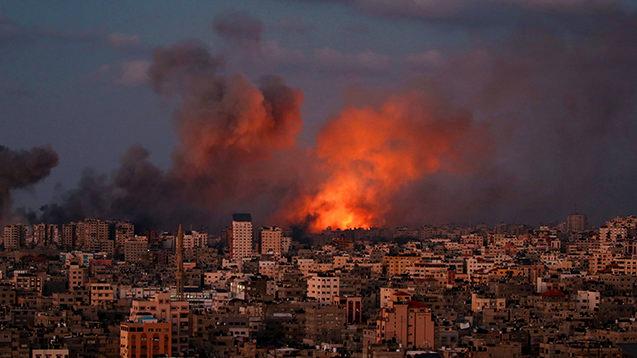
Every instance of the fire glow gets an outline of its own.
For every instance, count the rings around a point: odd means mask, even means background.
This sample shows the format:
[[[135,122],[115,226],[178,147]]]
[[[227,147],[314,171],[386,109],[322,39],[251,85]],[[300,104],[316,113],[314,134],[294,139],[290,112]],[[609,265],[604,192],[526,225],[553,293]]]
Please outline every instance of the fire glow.
[[[467,113],[449,112],[445,106],[420,92],[415,91],[391,97],[378,108],[368,106],[347,108],[325,125],[318,137],[315,152],[320,168],[325,177],[312,192],[301,197],[288,214],[288,221],[309,220],[309,230],[319,231],[329,227],[334,229],[367,228],[385,224],[384,219],[391,208],[393,196],[406,185],[434,173],[444,170],[459,170],[461,141],[469,132],[477,129]]]

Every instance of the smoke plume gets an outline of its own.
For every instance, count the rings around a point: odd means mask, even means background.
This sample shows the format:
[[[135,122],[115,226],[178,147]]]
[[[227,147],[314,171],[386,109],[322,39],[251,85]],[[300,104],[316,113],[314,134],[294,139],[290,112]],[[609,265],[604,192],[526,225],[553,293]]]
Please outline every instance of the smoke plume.
[[[50,170],[58,164],[58,157],[56,152],[51,148],[47,146],[41,147],[35,147],[28,150],[15,151],[0,145],[0,223],[9,213],[11,202],[11,190],[24,188],[36,183],[50,174]]]
[[[43,220],[56,222],[80,219],[85,216],[100,216],[132,220],[143,228],[154,227],[169,227],[181,222],[185,222],[207,225],[239,208],[254,209],[260,214],[271,212],[294,186],[294,175],[286,173],[287,162],[282,156],[289,158],[294,155],[295,141],[301,125],[300,108],[302,97],[300,92],[289,87],[279,77],[263,77],[257,85],[241,74],[225,75],[221,73],[223,60],[213,56],[199,43],[180,43],[169,47],[156,49],[149,71],[150,84],[158,94],[177,101],[175,123],[179,141],[174,153],[172,166],[164,172],[149,161],[147,151],[139,147],[132,148],[123,156],[120,167],[108,178],[89,172],[84,175],[79,187],[65,194],[59,203],[43,207]]]

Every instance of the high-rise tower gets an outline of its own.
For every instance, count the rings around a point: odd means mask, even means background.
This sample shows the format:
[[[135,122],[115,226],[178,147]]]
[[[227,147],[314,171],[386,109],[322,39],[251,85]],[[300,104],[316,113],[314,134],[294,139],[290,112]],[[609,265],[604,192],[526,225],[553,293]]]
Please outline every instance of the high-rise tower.
[[[232,222],[229,234],[229,242],[230,254],[233,261],[238,262],[245,258],[250,258],[253,254],[253,237],[251,215],[246,213],[241,213],[232,215]]]
[[[176,272],[175,277],[177,293],[178,298],[182,298],[183,294],[183,247],[184,235],[182,225],[179,225],[178,231],[176,239],[175,252]]]

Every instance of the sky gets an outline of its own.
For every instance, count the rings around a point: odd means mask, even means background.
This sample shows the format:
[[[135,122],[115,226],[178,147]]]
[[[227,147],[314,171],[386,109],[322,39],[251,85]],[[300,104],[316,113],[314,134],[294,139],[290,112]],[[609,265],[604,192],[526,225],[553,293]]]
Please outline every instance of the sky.
[[[597,221],[616,215],[635,213],[637,164],[634,158],[637,129],[635,105],[637,25],[634,2],[614,0],[351,0],[159,1],[26,1],[0,1],[0,145],[17,152],[49,144],[59,160],[45,173],[23,185],[7,185],[12,207],[36,211],[46,203],[68,204],[69,193],[84,195],[77,188],[88,167],[95,173],[116,177],[133,147],[145,149],[138,161],[148,161],[169,177],[179,176],[180,186],[207,193],[205,203],[196,204],[189,217],[221,216],[241,208],[279,221],[302,220],[335,226],[460,222],[544,222],[558,220],[571,211],[582,211]],[[239,81],[267,93],[260,81],[264,75],[278,75],[285,83],[277,91],[300,93],[290,112],[300,109],[299,127],[284,133],[257,132],[252,138],[288,142],[285,146],[260,141],[265,157],[249,154],[211,154],[205,165],[222,167],[221,172],[205,170],[194,180],[176,172],[201,170],[189,155],[203,155],[193,149],[203,110],[188,100],[202,96],[200,85],[182,73],[173,90],[162,89],[175,73],[161,71],[159,48],[173,51],[165,56],[183,59],[195,48],[207,51],[206,61],[220,61],[197,75],[230,90]],[[348,114],[366,117],[360,133],[377,126],[393,138],[371,137],[373,141],[414,145],[404,152],[367,147],[365,157],[342,162],[350,141],[357,144],[357,134],[349,134],[345,143],[333,139],[342,130],[357,130]],[[206,180],[223,182],[224,172],[264,179],[282,176],[294,182],[277,181],[269,196],[254,200],[232,195],[222,184],[213,190],[199,184]],[[329,202],[338,183],[354,180],[335,171],[365,179],[365,191],[355,198],[340,198],[352,223],[331,222],[323,209],[340,205]],[[405,171],[371,160],[372,171],[360,172],[360,163],[379,153],[414,170]],[[411,151],[424,151],[411,134],[436,147],[435,158],[417,156]],[[220,157],[247,164],[235,170]],[[256,167],[255,161],[277,169],[276,174]],[[180,205],[190,194],[179,193],[172,205]],[[83,208],[83,214],[107,214],[103,211]],[[290,167],[280,164],[296,160],[306,165]],[[322,178],[318,184],[304,177],[303,173]],[[219,106],[215,105],[211,121],[219,120]],[[122,190],[116,182],[107,189],[119,194]],[[465,121],[445,129],[458,116]],[[342,145],[334,156],[327,147]],[[217,144],[218,153],[222,153],[229,144]],[[271,105],[288,102],[276,96]],[[406,115],[394,114],[390,108],[400,108]],[[135,219],[135,214],[123,213],[124,218]],[[300,203],[288,196],[304,196]],[[438,124],[438,116],[451,118]],[[256,184],[246,183],[247,193]],[[411,117],[423,119],[413,125]],[[223,220],[191,219],[197,222]],[[192,71],[182,65],[178,71]],[[423,161],[443,163],[421,165]]]

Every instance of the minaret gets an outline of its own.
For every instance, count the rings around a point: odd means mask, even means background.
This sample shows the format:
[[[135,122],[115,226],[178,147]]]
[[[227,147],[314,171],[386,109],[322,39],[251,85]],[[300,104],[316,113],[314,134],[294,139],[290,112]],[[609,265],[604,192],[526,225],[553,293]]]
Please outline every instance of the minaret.
[[[175,250],[176,272],[175,277],[177,293],[177,297],[180,299],[183,298],[183,241],[184,235],[182,225],[179,225],[176,241]]]

